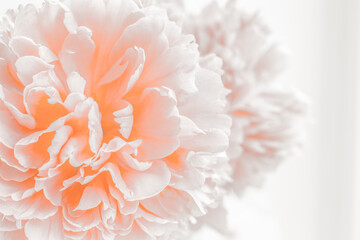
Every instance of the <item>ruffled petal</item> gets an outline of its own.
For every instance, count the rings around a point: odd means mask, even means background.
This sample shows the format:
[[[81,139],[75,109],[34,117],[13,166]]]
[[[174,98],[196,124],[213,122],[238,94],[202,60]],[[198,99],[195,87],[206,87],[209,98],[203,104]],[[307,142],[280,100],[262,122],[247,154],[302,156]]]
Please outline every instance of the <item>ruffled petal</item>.
[[[143,161],[156,159],[160,159],[169,155],[176,149],[179,147],[179,140],[178,136],[180,128],[180,122],[178,110],[176,106],[177,101],[173,92],[167,88],[164,87],[160,88],[149,88],[144,91],[140,103],[144,107],[136,106],[137,110],[134,114],[135,118],[134,127],[134,131],[130,139],[141,139],[143,144],[139,147],[138,158]]]
[[[36,219],[32,219],[28,221],[25,225],[25,228],[24,228],[27,239],[32,240],[46,239],[51,240],[58,240],[59,238],[64,239],[64,234],[61,216],[59,214],[55,214],[55,215],[49,218],[42,220]]]
[[[20,57],[15,63],[17,71],[17,74],[20,80],[25,87],[33,82],[33,76],[40,72],[48,70],[53,68],[53,66],[47,63],[43,60],[40,58],[33,56],[23,56],[25,57]]]
[[[153,162],[152,166],[148,170],[140,172],[128,172],[124,173],[124,180],[129,189],[134,193],[131,197],[125,197],[126,199],[131,201],[140,200],[152,197],[158,194],[168,185],[170,181],[171,175],[169,170],[164,163],[160,162]]]
[[[90,29],[83,27],[78,27],[77,31],[73,33],[70,33],[64,42],[61,52],[59,54],[61,63],[65,73],[69,75],[73,72],[77,72],[80,76],[86,79],[89,79],[90,73],[90,63],[95,50],[95,44],[91,38],[92,34]]]

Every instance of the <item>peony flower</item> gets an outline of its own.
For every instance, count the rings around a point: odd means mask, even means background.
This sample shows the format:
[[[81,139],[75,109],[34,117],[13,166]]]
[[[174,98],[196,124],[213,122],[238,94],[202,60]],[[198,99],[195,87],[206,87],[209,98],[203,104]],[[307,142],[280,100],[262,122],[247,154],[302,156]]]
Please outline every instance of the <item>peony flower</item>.
[[[184,0],[154,0],[158,6],[162,6],[161,7],[166,9],[167,13],[168,16],[170,20],[176,22],[179,26],[183,26],[184,19],[187,17],[188,13],[185,8],[185,4]]]
[[[228,112],[232,117],[233,121],[228,152],[233,170],[233,183],[228,186],[240,195],[246,187],[252,185],[258,185],[261,181],[264,173],[278,165],[280,161],[290,156],[301,145],[302,139],[303,122],[307,107],[307,98],[300,92],[281,83],[275,78],[284,67],[285,57],[284,50],[274,39],[269,29],[262,19],[256,14],[251,14],[236,7],[236,1],[229,1],[225,7],[220,7],[214,0],[198,15],[191,15],[184,19],[185,32],[194,34],[199,44],[200,54],[205,55],[211,53],[217,54],[223,61],[224,74],[223,78],[224,84],[232,91],[228,96],[229,105]]]
[[[40,9],[31,5],[21,6],[15,11],[9,11],[0,24],[0,211],[0,239],[26,239],[35,240],[84,239],[127,240],[150,239],[178,239],[186,233],[187,226],[198,217],[206,214],[208,207],[214,207],[223,191],[223,187],[229,180],[229,166],[226,153],[230,131],[231,120],[225,113],[227,92],[221,80],[221,61],[213,55],[200,57],[193,36],[183,34],[180,27],[168,19],[166,12],[149,1],[123,0],[47,0]]]

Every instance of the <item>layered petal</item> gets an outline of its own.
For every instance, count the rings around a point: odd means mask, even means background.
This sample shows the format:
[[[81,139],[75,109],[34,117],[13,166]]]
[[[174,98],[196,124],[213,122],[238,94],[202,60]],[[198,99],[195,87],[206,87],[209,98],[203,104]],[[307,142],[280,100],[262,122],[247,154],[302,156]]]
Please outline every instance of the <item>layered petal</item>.
[[[221,66],[216,56],[201,57],[193,35],[185,35],[177,24],[169,20],[166,11],[151,1],[123,0],[46,0],[40,8],[31,5],[21,6],[15,11],[10,11],[1,22],[0,35],[0,219],[0,239],[32,239],[101,240],[174,239],[184,235],[193,219],[205,214],[208,208],[217,202],[228,179],[226,153],[231,121],[225,114],[227,92],[221,81]]]

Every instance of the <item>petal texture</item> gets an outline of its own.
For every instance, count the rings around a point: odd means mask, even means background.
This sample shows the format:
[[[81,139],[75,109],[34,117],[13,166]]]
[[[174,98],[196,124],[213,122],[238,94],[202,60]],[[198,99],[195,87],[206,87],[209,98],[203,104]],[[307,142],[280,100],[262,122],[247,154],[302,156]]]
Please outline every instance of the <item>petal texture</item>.
[[[231,120],[226,114],[226,90],[221,80],[221,66],[216,56],[201,57],[194,36],[184,34],[180,26],[169,19],[165,10],[151,1],[123,0],[46,0],[40,9],[30,4],[8,12],[1,22],[0,39],[0,239],[101,240],[177,239],[185,233],[194,219],[206,214],[208,208],[216,204],[228,180],[230,166],[226,154],[229,141]]]

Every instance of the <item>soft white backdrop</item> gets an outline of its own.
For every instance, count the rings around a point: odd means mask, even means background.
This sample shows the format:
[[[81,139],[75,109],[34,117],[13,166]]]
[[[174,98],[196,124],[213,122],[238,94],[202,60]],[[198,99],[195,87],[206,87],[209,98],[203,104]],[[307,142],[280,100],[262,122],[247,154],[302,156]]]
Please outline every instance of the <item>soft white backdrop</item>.
[[[288,45],[291,52],[291,60],[288,70],[281,75],[281,80],[298,87],[308,94],[312,99],[311,113],[314,121],[308,128],[308,139],[304,153],[283,163],[276,172],[269,174],[262,189],[250,189],[241,201],[233,197],[228,198],[226,202],[231,210],[229,214],[230,226],[235,235],[223,237],[209,229],[204,229],[193,238],[197,240],[218,240],[225,239],[248,240],[360,240],[360,154],[360,130],[355,123],[360,121],[360,98],[356,96],[360,89],[359,79],[360,33],[360,3],[356,0],[240,0],[238,4],[260,12],[267,20],[281,41]],[[38,4],[42,0],[1,0],[0,6],[1,13],[10,7],[15,7],[20,3],[32,2]],[[192,10],[196,11],[209,0],[186,0]]]

